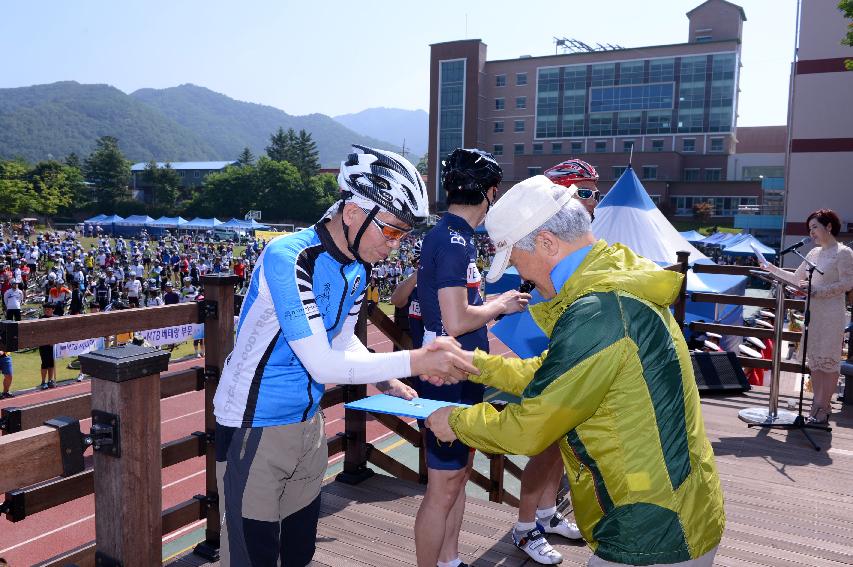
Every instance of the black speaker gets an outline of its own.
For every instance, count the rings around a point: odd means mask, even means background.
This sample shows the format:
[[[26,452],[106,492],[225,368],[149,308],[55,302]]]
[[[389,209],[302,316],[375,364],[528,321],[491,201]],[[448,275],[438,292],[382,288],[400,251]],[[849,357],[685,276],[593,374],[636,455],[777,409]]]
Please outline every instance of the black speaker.
[[[736,353],[730,352],[693,352],[691,356],[695,378],[700,393],[722,393],[741,392],[749,390],[750,386],[742,367],[738,361]]]

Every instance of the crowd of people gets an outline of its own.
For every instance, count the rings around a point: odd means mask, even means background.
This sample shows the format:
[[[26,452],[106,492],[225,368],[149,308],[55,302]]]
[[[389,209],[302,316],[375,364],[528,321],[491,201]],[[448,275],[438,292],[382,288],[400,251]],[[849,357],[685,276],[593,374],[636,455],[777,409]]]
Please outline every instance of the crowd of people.
[[[237,290],[242,290],[265,243],[252,237],[240,248],[229,242],[214,242],[210,236],[189,233],[151,237],[145,232],[127,238],[100,236],[84,240],[84,232],[76,229],[38,231],[26,223],[16,226],[11,223],[0,224],[0,290],[6,319],[43,318],[123,309],[175,304],[203,299],[203,276],[207,274],[232,273],[238,277]],[[52,345],[45,345],[39,348],[43,389],[55,387],[56,381]],[[0,350],[0,368],[4,376],[2,398],[13,397],[11,386],[13,374],[11,355]],[[201,341],[194,341],[195,356],[202,356],[203,348]]]

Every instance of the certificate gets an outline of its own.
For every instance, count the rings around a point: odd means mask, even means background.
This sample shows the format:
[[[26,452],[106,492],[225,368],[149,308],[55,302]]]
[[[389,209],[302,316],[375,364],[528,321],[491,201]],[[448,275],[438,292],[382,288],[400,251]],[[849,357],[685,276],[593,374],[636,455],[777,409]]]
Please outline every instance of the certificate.
[[[346,409],[386,414],[419,419],[425,419],[436,410],[446,406],[470,407],[466,404],[419,398],[409,400],[384,394],[378,394],[357,401],[345,404]]]

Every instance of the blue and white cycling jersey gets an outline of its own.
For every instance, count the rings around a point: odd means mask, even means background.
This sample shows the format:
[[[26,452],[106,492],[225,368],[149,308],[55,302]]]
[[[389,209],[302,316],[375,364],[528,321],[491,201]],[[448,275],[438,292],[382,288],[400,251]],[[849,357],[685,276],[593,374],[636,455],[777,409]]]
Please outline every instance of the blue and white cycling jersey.
[[[324,334],[329,343],[348,325],[344,334],[352,335],[366,286],[365,265],[347,258],[336,246],[323,222],[314,226],[291,235],[275,238],[264,248],[253,271],[250,286],[241,309],[234,349],[226,361],[214,400],[214,412],[219,424],[232,427],[260,427],[284,425],[308,420],[316,413],[325,385],[314,380],[288,343],[311,336]]]

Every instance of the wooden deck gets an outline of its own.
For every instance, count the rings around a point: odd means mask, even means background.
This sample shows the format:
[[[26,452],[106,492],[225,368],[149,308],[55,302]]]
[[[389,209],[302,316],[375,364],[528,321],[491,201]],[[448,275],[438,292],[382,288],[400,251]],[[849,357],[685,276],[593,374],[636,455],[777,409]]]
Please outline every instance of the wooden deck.
[[[740,408],[767,405],[768,393],[765,387],[743,395],[705,398],[702,403],[706,427],[714,448],[726,500],[727,527],[715,565],[724,566],[815,567],[853,565],[853,408],[836,405],[832,432],[808,431],[823,449],[819,452],[812,450],[800,432],[749,428],[736,417]],[[325,485],[315,564],[332,567],[347,566],[392,567],[415,564],[413,529],[414,519],[424,487],[379,475],[356,487],[333,482]],[[508,531],[515,518],[515,508],[469,498],[460,544],[463,561],[477,565],[522,565],[526,557],[513,547]],[[584,565],[590,553],[586,545],[571,545],[555,536],[550,539],[564,556],[563,565]],[[206,565],[189,556],[173,562],[173,566]],[[790,398],[782,395],[779,405],[784,408]]]

